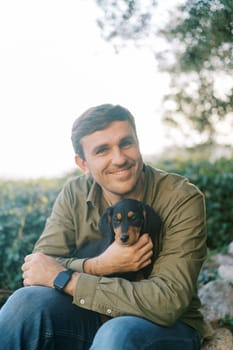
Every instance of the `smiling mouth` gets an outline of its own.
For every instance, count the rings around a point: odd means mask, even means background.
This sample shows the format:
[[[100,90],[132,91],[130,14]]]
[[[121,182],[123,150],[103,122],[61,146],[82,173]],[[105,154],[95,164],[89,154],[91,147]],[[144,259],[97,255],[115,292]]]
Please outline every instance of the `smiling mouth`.
[[[110,171],[110,174],[118,176],[124,175],[128,173],[131,169],[132,166],[128,166],[127,168],[123,168],[112,171]]]
[[[109,173],[112,174],[120,175],[123,174],[128,171],[131,170],[132,166],[133,168],[133,164],[125,164],[124,166],[116,168],[110,169]]]

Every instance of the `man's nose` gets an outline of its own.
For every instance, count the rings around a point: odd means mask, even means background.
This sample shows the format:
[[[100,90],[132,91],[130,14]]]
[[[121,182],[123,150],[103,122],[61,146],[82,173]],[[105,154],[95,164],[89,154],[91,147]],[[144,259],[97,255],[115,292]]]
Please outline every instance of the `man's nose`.
[[[113,150],[112,155],[112,163],[117,164],[122,164],[124,163],[126,158],[124,152],[118,147],[117,147]]]

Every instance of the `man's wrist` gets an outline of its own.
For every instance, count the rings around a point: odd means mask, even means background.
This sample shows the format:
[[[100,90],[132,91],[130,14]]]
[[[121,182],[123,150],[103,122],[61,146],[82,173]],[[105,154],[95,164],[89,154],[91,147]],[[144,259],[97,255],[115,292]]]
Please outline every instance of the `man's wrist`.
[[[58,291],[63,292],[64,289],[66,285],[69,281],[71,279],[72,275],[75,272],[71,269],[67,269],[60,271],[56,276],[53,282],[53,285]]]
[[[72,276],[70,280],[65,287],[64,290],[65,293],[71,296],[74,296],[76,284],[77,284],[77,281],[79,277],[79,273],[78,272],[74,272],[72,275]]]
[[[93,275],[101,275],[101,274],[98,267],[99,267],[99,261],[98,257],[93,258],[87,259],[84,261],[83,268],[84,273],[90,274]]]
[[[104,262],[103,263],[102,255],[100,255],[98,256],[93,258],[87,259],[84,261],[83,268],[84,273],[91,274],[91,275],[100,276],[109,275],[117,271],[112,269],[114,268],[113,267],[108,265]]]
[[[83,264],[83,269],[84,273],[91,274],[93,274],[93,266],[92,261],[93,259],[91,258],[89,258],[85,260]]]

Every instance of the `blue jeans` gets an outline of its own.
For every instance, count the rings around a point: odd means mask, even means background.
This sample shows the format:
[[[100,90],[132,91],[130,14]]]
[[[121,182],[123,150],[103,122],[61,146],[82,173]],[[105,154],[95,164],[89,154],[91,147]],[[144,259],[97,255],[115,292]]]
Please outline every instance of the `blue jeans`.
[[[200,340],[196,331],[182,322],[178,322],[171,327],[162,327],[144,319],[133,316],[123,316],[112,319],[103,324],[98,313],[80,308],[72,303],[72,298],[53,289],[45,287],[35,286],[19,289],[10,297],[0,311],[0,350],[85,350],[89,349],[94,350],[137,350],[141,349],[154,350],[200,350]]]

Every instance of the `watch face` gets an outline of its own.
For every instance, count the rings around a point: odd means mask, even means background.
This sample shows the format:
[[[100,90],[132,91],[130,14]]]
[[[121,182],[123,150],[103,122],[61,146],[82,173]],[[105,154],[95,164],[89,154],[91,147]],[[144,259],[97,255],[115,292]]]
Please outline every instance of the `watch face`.
[[[64,288],[71,278],[73,271],[69,270],[65,270],[67,271],[63,271],[58,274],[54,281],[54,287],[59,290],[63,290]]]

